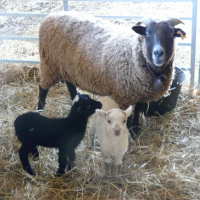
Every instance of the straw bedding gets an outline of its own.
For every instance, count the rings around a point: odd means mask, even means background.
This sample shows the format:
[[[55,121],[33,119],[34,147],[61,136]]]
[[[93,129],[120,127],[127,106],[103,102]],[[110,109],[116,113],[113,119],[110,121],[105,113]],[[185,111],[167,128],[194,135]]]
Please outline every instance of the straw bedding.
[[[114,180],[109,181],[104,178],[104,170],[103,161],[99,149],[98,142],[94,151],[88,150],[87,146],[88,140],[88,132],[76,152],[76,168],[62,177],[58,178],[54,176],[57,169],[57,149],[39,148],[40,154],[40,159],[35,161],[31,159],[31,164],[37,175],[32,177],[23,171],[18,155],[20,144],[14,134],[13,123],[14,119],[20,114],[30,111],[35,111],[37,104],[39,76],[38,65],[16,64],[1,64],[0,67],[0,147],[0,199],[35,199],[39,200],[54,199],[62,200],[67,199],[143,199],[167,200],[176,199],[200,199],[200,97],[198,94],[191,97],[189,94],[189,88],[188,84],[183,84],[181,95],[178,102],[177,108],[172,112],[160,117],[153,117],[149,118],[142,116],[141,121],[143,129],[141,136],[136,140],[134,144],[130,142],[129,149],[125,156],[123,167],[124,180],[120,183]],[[128,15],[134,13],[139,15],[140,8],[145,12],[149,8],[147,3],[116,3],[96,2],[92,3],[84,2],[70,2],[70,9],[86,11],[93,14],[121,14]],[[50,90],[47,99],[47,103],[43,115],[50,117],[65,117],[70,109],[71,101],[67,90],[65,84],[59,83]],[[5,35],[26,35],[37,36],[37,30],[42,19],[16,18],[1,18],[0,34]],[[58,10],[62,10],[62,2],[17,1],[11,0],[7,1],[3,0],[0,4],[1,11],[14,12],[52,12]],[[0,45],[1,57],[23,59],[27,59],[38,60],[38,50],[37,43],[33,42],[11,41],[0,41]],[[189,66],[188,47],[179,47],[177,51],[178,55],[176,59],[176,63],[182,66]],[[174,3],[165,4],[155,3],[151,3],[152,10],[159,9],[164,12],[168,9],[175,11],[173,7]],[[190,4],[185,3],[175,6],[181,9],[188,8]],[[183,30],[190,30],[187,22]],[[131,23],[117,20],[113,23]],[[183,15],[182,11],[176,11],[179,15]],[[189,36],[191,31],[186,31]],[[123,8],[127,11],[123,14]],[[198,26],[198,37],[200,33]],[[93,98],[97,97],[90,94]]]

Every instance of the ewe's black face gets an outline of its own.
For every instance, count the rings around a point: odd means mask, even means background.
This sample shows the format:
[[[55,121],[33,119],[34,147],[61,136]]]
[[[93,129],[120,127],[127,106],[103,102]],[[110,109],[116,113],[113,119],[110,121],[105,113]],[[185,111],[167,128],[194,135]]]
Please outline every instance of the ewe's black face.
[[[75,106],[79,113],[83,115],[88,117],[93,114],[94,114],[96,109],[100,109],[102,108],[102,104],[98,101],[91,99],[88,95],[82,94],[80,95],[76,95],[76,96],[73,101],[73,106]]]
[[[160,67],[164,65],[170,61],[174,52],[174,27],[168,22],[161,22],[157,23],[155,22],[151,22],[146,28],[146,34],[145,41],[147,50],[147,54],[148,60],[152,63],[157,67]]]
[[[146,50],[143,51],[147,53],[147,60],[157,68],[157,67],[161,67],[166,65],[172,58],[174,51],[174,37],[180,37],[180,35],[176,33],[179,30],[184,36],[185,34],[181,29],[176,29],[175,29],[171,22],[167,21],[164,21],[156,22],[150,19],[147,23],[146,27],[137,25],[131,28],[135,31],[135,32],[141,35],[144,35],[145,44]],[[140,21],[139,24],[141,23]]]

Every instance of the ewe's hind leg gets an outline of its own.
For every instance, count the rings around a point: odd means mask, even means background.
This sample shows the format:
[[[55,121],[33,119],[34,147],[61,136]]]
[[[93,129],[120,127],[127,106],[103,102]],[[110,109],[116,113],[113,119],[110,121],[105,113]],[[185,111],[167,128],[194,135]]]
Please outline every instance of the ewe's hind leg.
[[[33,147],[22,145],[19,151],[19,156],[23,166],[23,169],[29,173],[30,175],[34,175],[29,162],[28,157],[29,153],[32,151]]]
[[[39,156],[39,152],[37,148],[38,147],[34,147],[31,152],[31,154],[32,154],[34,159],[38,158]]]
[[[50,89],[43,89],[40,85],[39,87],[39,99],[38,106],[38,110],[42,110],[44,108],[45,104],[46,97],[49,90]]]
[[[68,90],[69,91],[72,101],[77,94],[77,91],[75,86],[70,82],[66,81],[66,82],[68,89]]]

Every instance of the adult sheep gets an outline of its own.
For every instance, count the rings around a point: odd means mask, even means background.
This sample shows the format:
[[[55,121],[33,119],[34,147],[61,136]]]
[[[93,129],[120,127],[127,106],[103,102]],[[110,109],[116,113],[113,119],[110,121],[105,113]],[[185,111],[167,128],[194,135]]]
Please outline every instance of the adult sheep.
[[[67,84],[72,100],[76,94],[76,86],[82,89],[98,95],[107,96],[111,96],[120,106],[120,108],[125,109],[130,105],[134,105],[137,101],[146,102],[150,102],[161,98],[169,89],[173,75],[174,39],[176,37],[184,36],[186,34],[180,29],[173,28],[174,26],[184,22],[178,19],[172,19],[155,21],[151,19],[143,19],[134,26],[130,30],[126,27],[115,25],[109,22],[83,13],[71,11],[61,12],[48,15],[41,24],[39,32],[39,46],[41,79],[39,89],[39,97],[38,110],[43,109],[49,88],[56,84],[60,80],[66,80]],[[139,34],[134,36],[133,31]],[[141,26],[142,23],[147,26]]]

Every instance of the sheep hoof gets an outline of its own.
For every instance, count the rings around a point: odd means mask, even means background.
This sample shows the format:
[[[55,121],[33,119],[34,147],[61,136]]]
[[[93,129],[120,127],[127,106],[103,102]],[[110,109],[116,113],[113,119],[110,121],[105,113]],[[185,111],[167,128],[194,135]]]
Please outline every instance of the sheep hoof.
[[[118,176],[114,178],[116,179],[113,181],[118,187],[120,187],[124,185],[124,178],[123,180],[122,176]]]
[[[24,171],[25,171],[32,176],[33,176],[37,175],[33,173],[32,169],[24,169]]]
[[[65,175],[65,171],[61,169],[62,170],[58,170],[56,174],[57,177],[61,177],[64,173]]]
[[[105,167],[105,173],[107,177],[108,175],[108,178],[111,174],[111,163],[104,163]]]
[[[122,165],[115,165],[115,173],[117,176],[121,176],[122,169]]]
[[[58,177],[60,177],[64,174],[60,173],[56,173],[57,178]]]

